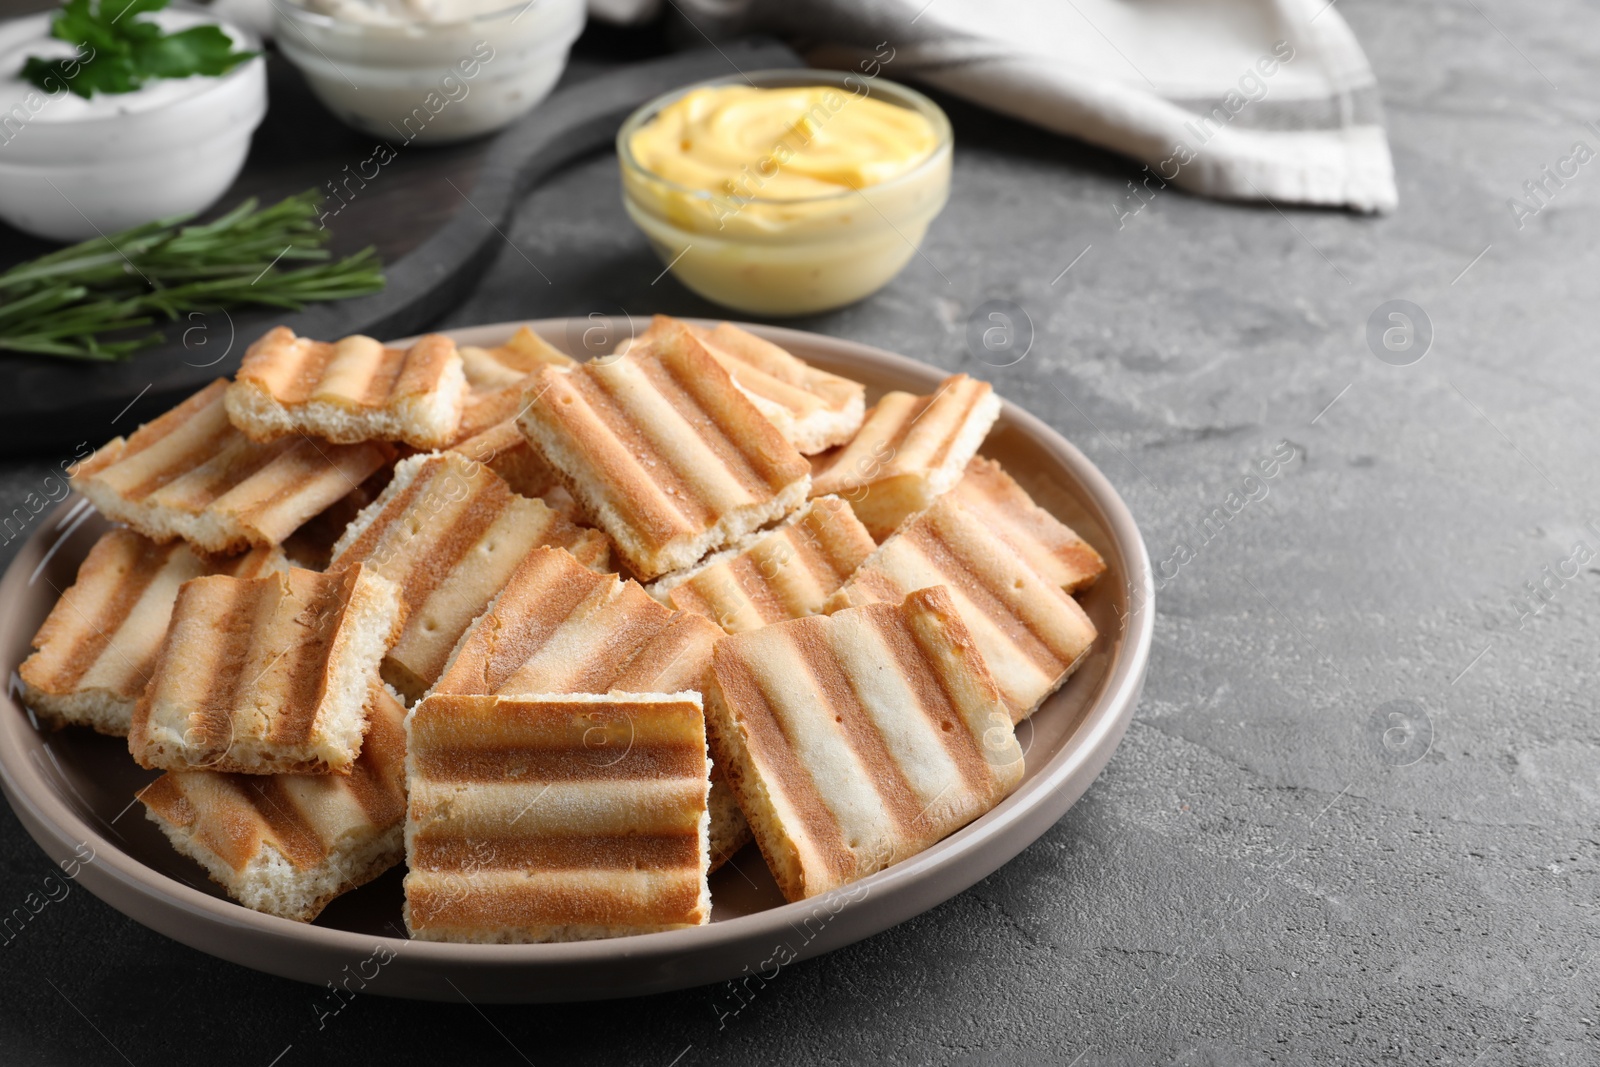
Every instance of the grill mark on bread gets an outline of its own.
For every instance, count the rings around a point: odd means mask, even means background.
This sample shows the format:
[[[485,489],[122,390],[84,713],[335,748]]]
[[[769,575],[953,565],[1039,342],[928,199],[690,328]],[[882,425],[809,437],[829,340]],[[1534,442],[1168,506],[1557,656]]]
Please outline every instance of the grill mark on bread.
[[[885,394],[869,413],[856,437],[834,452],[817,458],[811,495],[845,494],[876,537],[886,538],[906,515],[927,507],[934,497],[951,489],[961,479],[963,466],[971,458],[1001,408],[990,386],[960,373],[947,378],[932,396],[915,396],[898,390]]]
[[[626,668],[641,647],[661,632],[663,620],[658,617],[641,618],[626,609],[634,606],[618,586],[612,586],[606,602],[598,611],[605,636],[592,648],[592,653],[574,665],[574,671],[562,686],[574,692],[604,692],[612,687],[606,683]]]
[[[390,529],[390,525],[373,521],[366,526],[359,535],[339,552],[339,558],[367,560],[371,559],[379,543]],[[420,477],[414,477],[391,497],[386,507],[397,514],[409,514],[424,491],[428,480]],[[383,561],[378,561],[378,565],[382,566]]]
[[[301,868],[313,867],[323,861],[327,853],[315,830],[286,791],[281,777],[274,775],[238,775],[252,806],[272,833],[274,843],[290,862]]]
[[[877,630],[899,668],[900,676],[916,695],[916,703],[929,727],[930,735],[938,740],[961,776],[965,787],[975,792],[983,789],[990,772],[985,756],[964,725],[962,714],[955,701],[960,697],[947,688],[945,675],[911,633],[899,627],[883,626]]]
[[[488,871],[492,870],[553,871],[590,869],[671,871],[694,867],[699,860],[697,843],[687,834],[626,834],[626,853],[619,852],[617,835],[576,834],[563,837],[487,837],[468,840],[457,837],[434,838],[428,831],[421,831],[414,840],[411,861],[413,871]]]
[[[370,337],[357,335],[344,338],[335,343],[313,342],[319,346],[326,344],[332,349],[331,358],[324,364],[319,380],[310,383],[305,400],[321,400],[338,404],[344,407],[359,406],[374,407],[365,400],[377,384],[382,390],[377,396],[385,396],[396,372],[385,346]],[[238,376],[238,381],[251,381],[254,377],[253,360],[248,357]]]
[[[168,427],[152,439],[124,452],[118,464],[131,464],[137,461],[149,468],[143,479],[123,487],[121,494],[131,500],[142,500],[181,478],[193,475],[198,468],[185,462],[195,455],[206,457],[203,464],[237,447],[235,433],[222,410],[212,406],[225,390],[225,382],[218,380],[197,395],[207,397],[207,403],[197,407],[191,420]]]
[[[605,682],[607,688],[627,692],[702,690],[712,644],[721,635],[694,617],[679,613],[668,620],[636,648],[624,667]]]
[[[268,383],[273,392],[289,402],[302,402],[309,399],[337,353],[336,346],[317,343],[308,338],[297,338],[285,327],[277,327],[258,344],[265,344],[282,337],[284,343],[276,350],[287,357],[281,365],[267,368],[270,373]]]
[[[772,421],[784,438],[802,453],[815,453],[848,440],[859,429],[863,413],[865,387],[860,383],[818,370],[777,345],[726,322],[710,329],[656,314],[647,330],[635,338],[627,350],[658,347],[660,343],[684,345],[678,335],[686,333],[733,378],[739,389]]]
[[[1097,566],[1078,568],[1068,561],[1079,558],[1077,535],[1036,507],[994,463],[974,460],[964,481],[894,533],[828,601],[827,611],[875,602],[898,602],[915,589],[944,586],[993,673],[1015,720],[1020,721],[1071,674],[1096,637],[1095,627],[1065,589],[1092,582],[1104,566],[1092,548],[1082,546]],[[998,493],[1019,509],[1026,505],[1028,530],[997,530],[989,515]]]
[[[443,447],[455,440],[468,391],[463,365],[453,341],[440,335],[428,334],[407,349],[392,349],[369,337],[353,334],[333,343],[296,338],[287,327],[277,327],[250,346],[224,399],[228,418],[247,438],[262,443],[306,433],[337,444],[396,439],[421,450]]]
[[[905,544],[916,550],[940,575],[945,585],[959,591],[962,597],[1010,638],[1018,650],[1042,670],[1058,670],[1062,659],[1049,645],[1045,635],[1028,616],[998,595],[986,584],[961,550],[961,546],[948,540],[939,522],[940,514],[930,513],[925,522],[918,522],[906,530]]]
[[[415,396],[428,394],[435,388],[441,374],[457,351],[454,341],[441,334],[427,334],[396,360],[398,371],[392,390],[397,396]]]
[[[187,426],[192,417],[215,402],[227,387],[227,378],[218,378],[151,422],[141,425],[132,437],[140,438],[136,445],[131,438],[127,443],[136,452],[148,450],[173,433]],[[126,448],[113,457],[113,461],[121,460],[129,454]],[[98,457],[98,453],[79,467],[93,465]]]
[[[377,827],[391,826],[401,822],[405,816],[406,798],[402,766],[405,749],[405,736],[402,723],[404,709],[382,685],[374,686],[373,701],[382,703],[382,708],[369,704],[368,725],[361,752],[349,776],[344,779],[345,787],[359,806],[369,823]]]
[[[592,578],[578,575],[569,568],[562,568],[569,572],[568,579],[553,589],[541,587],[540,600],[551,609],[548,614],[517,618],[517,623],[509,627],[493,614],[501,608],[505,593],[486,613],[486,624],[500,631],[484,659],[486,693],[498,692],[512,675],[545,647],[554,633],[582,606],[590,601],[601,588],[609,585],[604,576],[594,574]],[[562,561],[552,554],[536,553],[529,558],[533,565],[542,569],[559,567]],[[510,653],[504,656],[495,655],[504,648]],[[505,603],[504,608],[511,609],[512,603]]]
[[[508,745],[502,748],[463,747],[431,749],[415,758],[418,771],[433,781],[466,782],[577,781],[595,778],[600,770],[607,779],[647,779],[690,775],[704,762],[704,751],[673,745],[629,745],[622,754],[612,757],[607,746],[595,747],[576,758],[570,748],[556,749]]]
[[[81,565],[73,585],[66,590],[32,640],[36,650],[18,667],[26,702],[48,721],[83,724],[113,736],[126,736],[137,701],[154,672],[181,583],[192,578],[217,574],[254,576],[286,565],[278,549],[259,549],[235,558],[208,557],[197,553],[181,542],[158,545],[130,529],[112,529],[101,535]]]
[[[693,370],[678,353],[669,347],[660,352],[657,359],[635,359],[631,364],[665,401],[689,430],[696,445],[710,453],[717,461],[706,470],[717,477],[708,477],[704,495],[711,500],[733,500],[746,504],[755,498],[755,493],[780,488],[782,483],[774,484],[771,471],[760,471],[721,424],[726,413],[718,410],[716,393],[703,388],[707,383],[695,379]],[[694,473],[685,471],[684,476],[692,479]]]
[[[757,565],[748,555],[741,555],[727,561],[728,574],[738,586],[740,591],[764,622],[780,621],[789,615]]]
[[[300,744],[310,738],[327,688],[328,679],[322,667],[328,660],[361,571],[352,568],[338,575],[336,585],[321,587],[289,625],[293,665],[279,672],[279,661],[275,658],[262,673],[277,672],[287,676],[288,694],[269,734],[271,740],[284,744]]]
[[[407,604],[418,610],[425,604],[428,598],[457,568],[499,518],[502,511],[511,501],[512,494],[501,484],[489,481],[481,492],[470,494],[460,501],[447,523],[442,515],[438,521],[445,522],[439,535],[433,539],[427,565],[411,567],[402,580],[402,594]],[[429,471],[428,483],[431,487],[437,480]]]
[[[748,493],[754,489],[773,493],[809,472],[809,463],[798,454],[771,422],[762,417],[746,422],[745,412],[759,415],[752,402],[736,388],[729,390],[718,387],[721,381],[733,382],[726,370],[690,332],[683,329],[669,334],[660,344],[661,362],[694,400],[696,410],[704,414],[719,438],[719,444],[737,452],[749,478],[741,482]]]
[[[681,515],[671,504],[684,493],[670,492],[665,500],[654,495],[634,496],[612,492],[611,485],[631,481],[668,480],[677,477],[671,470],[660,473],[646,467],[644,456],[648,454],[649,444],[640,431],[630,423],[621,407],[598,382],[584,374],[547,369],[541,373],[551,385],[548,402],[536,396],[529,407],[547,402],[553,419],[577,445],[576,461],[587,467],[601,484],[592,497],[579,479],[570,485],[574,495],[592,506],[607,504],[617,509],[627,523],[663,540],[685,529]],[[575,394],[582,406],[567,397],[565,391]],[[682,487],[674,482],[664,488],[675,491]]]
[[[161,793],[151,794],[165,784],[177,795],[190,817],[185,825],[198,843],[219,857],[233,873],[241,872],[270,836],[270,829],[264,825],[256,809],[255,796],[249,787],[248,777],[219,773],[208,777],[203,784],[191,783],[192,797],[183,787],[177,774],[167,773],[138,795],[149,810],[172,822],[171,813],[163,807]],[[201,817],[197,803],[229,812],[222,818],[206,820]]]
[[[151,492],[138,495],[143,498],[171,498],[166,502],[199,510],[214,503],[229,493],[239,483],[255,477],[270,464],[292,450],[297,441],[286,439],[256,448],[236,434],[230,427],[194,449],[194,454],[213,456],[190,469],[180,468],[186,457],[179,457],[178,475]]]
[[[753,367],[774,380],[803,391],[833,409],[840,410],[864,390],[860,384],[840,376],[821,371],[806,364],[781,347],[725,321],[709,332],[709,339],[725,353],[746,366]]]
[[[168,821],[180,827],[187,827],[193,824],[197,814],[193,806],[178,785],[174,775],[166,774],[142,788],[138,794],[139,799],[148,806],[160,810]]]
[[[257,620],[272,593],[271,587],[265,582],[250,582],[231,587],[228,594],[229,604],[221,618],[212,623],[219,629],[219,638],[211,645],[212,653],[208,673],[209,683],[196,702],[202,743],[209,750],[231,747],[234,731],[234,713],[245,677],[246,664],[250,662]],[[169,643],[163,650],[163,657],[182,654],[189,650],[175,648]],[[192,585],[181,591],[174,612],[182,610],[186,590],[194,590]],[[140,708],[146,707],[146,701],[141,701]]]
[[[462,891],[463,886],[447,884],[442,893],[422,879],[407,893],[411,921],[424,927],[517,927],[529,923],[531,916],[561,915],[563,924],[602,927],[625,925],[623,919],[634,920],[626,925],[667,925],[698,906],[701,891],[695,879],[687,875],[654,892],[649,909],[640,910],[634,894],[618,889],[563,885],[552,876],[543,872],[522,877],[516,885],[477,886],[477,891]],[[467,875],[466,884],[491,882],[492,876]]]
[[[837,820],[810,772],[795,759],[793,739],[764,690],[746,664],[720,647],[714,651],[713,664],[717,686],[727,698],[730,708],[746,710],[747,714],[734,713],[736,729],[741,729],[749,739],[750,758],[763,777],[772,781],[785,806],[791,809],[801,822],[809,845],[828,872],[843,873],[853,861]],[[767,840],[759,832],[756,838],[764,854],[768,852]],[[769,854],[769,866],[778,867]]]
[[[987,394],[987,390],[979,388],[968,388],[969,383],[978,385],[963,375],[964,380],[951,387],[950,391],[957,394],[961,401],[958,415],[950,419],[958,425],[963,425],[972,417],[978,405]],[[948,461],[956,437],[951,434],[941,434],[934,452],[929,460],[929,465],[936,467],[941,466]],[[917,413],[919,418],[923,413],[943,400],[943,396],[936,396]],[[907,429],[906,435],[908,439],[915,426],[915,420]]]
[[[851,575],[865,557],[860,551],[870,540],[847,504],[838,498],[824,497],[813,501],[797,523],[792,543],[800,564],[800,572],[810,576],[821,576],[827,584],[835,588]]]
[[[180,543],[157,545],[129,532],[126,537],[107,544],[116,548],[121,559],[123,579],[105,602],[94,619],[80,619],[84,627],[57,671],[48,681],[54,691],[66,691],[77,685],[84,675],[105,653],[122,626],[149,589],[160,570],[180,547]],[[147,680],[152,660],[129,666],[132,672]],[[128,559],[129,549],[135,554]]]
[[[814,627],[793,627],[783,635],[794,647],[794,654],[801,671],[811,679],[818,695],[820,708],[831,713],[849,752],[865,771],[887,814],[893,819],[895,833],[910,833],[921,806],[901,769],[869,715],[852,682],[842,669],[825,631]]]
[[[951,491],[951,498],[1021,556],[1033,571],[1073,594],[1092,585],[1107,567],[1098,552],[1069,527],[1040,507],[997,461],[978,456],[970,460],[959,483]]]
[[[381,408],[392,398],[423,395],[435,390],[456,349],[453,341],[440,334],[426,334],[408,349],[390,348],[371,338],[356,334],[332,343],[297,337],[286,327],[276,327],[249,347],[237,379],[267,393],[284,405],[299,405],[314,401],[332,402],[348,407],[372,409]]]
[[[261,451],[261,462],[257,464],[245,464],[241,469],[248,470],[251,477],[261,473],[269,464],[286,460],[299,467],[313,470],[320,465],[306,453],[313,452],[330,467],[334,466],[316,440],[307,437],[290,437],[274,443]],[[242,516],[257,516],[293,497],[297,488],[297,480],[284,475],[271,493],[254,497],[238,512]],[[360,481],[346,479],[348,491],[358,487]],[[214,499],[218,499],[234,491],[231,487]]]
[[[567,376],[575,390],[589,403],[593,415],[628,453],[641,484],[649,484],[655,491],[641,494],[607,493],[608,498],[635,523],[662,541],[711,519],[713,509],[702,501],[687,478],[663,455],[648,429],[638,421],[639,412],[618,393],[619,382],[614,375],[572,373]]]
[[[405,375],[407,360],[406,353],[385,349],[382,353],[377,369],[368,382],[359,401],[361,406],[371,408],[379,407],[388,396],[401,392],[397,387]]]

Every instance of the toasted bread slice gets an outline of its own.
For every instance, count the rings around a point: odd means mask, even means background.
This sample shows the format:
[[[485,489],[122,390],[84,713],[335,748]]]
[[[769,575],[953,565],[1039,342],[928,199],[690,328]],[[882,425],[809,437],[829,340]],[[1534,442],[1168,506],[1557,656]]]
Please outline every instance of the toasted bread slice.
[[[62,594],[33,640],[35,650],[18,668],[25,703],[52,725],[79,724],[113,736],[127,736],[135,704],[151,676],[180,586],[189,579],[215,573],[251,579],[288,567],[283,553],[275,548],[261,548],[237,557],[211,557],[197,554],[182,541],[159,545],[131,530],[117,528],[102,535],[81,564],[74,584]]]
[[[860,432],[844,447],[817,460],[811,492],[815,496],[835,494],[847,499],[875,538],[881,541],[906,517],[929,506],[935,498],[954,487],[1000,413],[1000,403],[989,384],[958,374],[946,379],[932,396],[917,396],[900,391],[885,394],[868,414]]]
[[[1023,511],[1010,492],[1022,493],[995,465],[982,461],[962,484],[896,531],[828,602],[830,612],[879,602],[898,603],[912,590],[944,586],[998,684],[1014,721],[1025,719],[1075,670],[1097,636],[1093,623],[1063,586],[1089,581],[1105,567],[1096,553],[1056,520]],[[997,515],[995,491],[1007,502]],[[1061,581],[1072,566],[1080,577]]]
[[[683,567],[800,507],[810,486],[807,462],[745,396],[722,367],[691,334],[681,328],[665,332],[653,344],[633,346],[626,354],[562,370],[546,366],[529,384],[527,406],[518,424],[558,474],[591,521],[609,534],[635,574],[646,580]]]
[[[408,717],[405,922],[413,939],[481,943],[551,942],[623,936],[708,923],[708,760],[700,695],[692,692],[670,694],[429,696]]]
[[[526,555],[542,545],[558,545],[570,550],[584,565],[605,568],[610,548],[603,533],[578,527],[540,501],[516,495],[494,471],[455,452],[411,456],[397,464],[393,478],[380,497],[352,522],[334,548],[330,571],[360,562],[399,585],[408,613],[405,628],[384,659],[384,678],[409,700],[416,700],[438,677],[456,641],[502,587]]]
[[[713,556],[696,568],[662,577],[650,588],[651,594],[673,608],[705,615],[731,634],[821,612],[828,599],[878,547],[847,503],[836,497],[817,498],[774,530],[748,536],[739,546]]]
[[[72,485],[110,519],[121,521],[160,543],[181,537],[204,551],[220,554],[241,551],[253,545],[278,545],[296,529],[343,496],[395,457],[392,446],[375,441],[341,446],[297,435],[265,444],[254,443],[230,424],[223,404],[227,382],[220,379],[127,437],[114,439],[76,467]]]
[[[670,692],[703,689],[714,643],[723,633],[702,615],[673,611],[652,600],[636,582],[587,570],[566,551],[545,547],[529,554],[490,606],[463,634],[431,695],[456,694]],[[749,831],[718,771],[712,776],[712,870],[749,841]]]
[[[714,759],[723,768],[780,888],[790,901],[816,896],[868,876],[928,847],[992,808],[1022,780],[1023,756],[995,683],[944,589],[914,592],[898,605],[881,604],[787,622],[724,638],[716,647],[707,698],[707,722]]]
[[[366,710],[369,728],[350,775],[249,775],[199,771],[169,771],[139,793],[148,817],[160,827],[177,850],[199,862],[233,899],[254,910],[302,922],[311,922],[332,899],[375,878],[402,860],[405,808],[404,709],[396,697],[379,684],[371,690]]]
[[[288,327],[278,326],[251,345],[224,400],[232,424],[255,441],[266,442],[291,434],[307,434],[345,445],[370,440],[402,441],[416,448],[440,448],[454,441],[468,390],[460,356],[452,339],[436,334],[425,335],[408,349],[389,348],[372,338],[356,335],[331,343],[296,337]]]
[[[648,329],[631,344],[649,344],[675,326],[688,329],[732,376],[738,386],[802,455],[812,455],[851,440],[863,422],[865,385],[812,367],[781,347],[726,321],[710,329],[657,315]]]
[[[376,572],[357,565],[337,573],[323,574],[295,568],[250,581],[219,575],[192,579],[180,588],[150,682],[136,705],[129,733],[129,750],[142,767],[175,770],[205,770],[255,774],[350,774],[367,727],[366,707],[385,650],[399,634],[405,613],[398,587]]]

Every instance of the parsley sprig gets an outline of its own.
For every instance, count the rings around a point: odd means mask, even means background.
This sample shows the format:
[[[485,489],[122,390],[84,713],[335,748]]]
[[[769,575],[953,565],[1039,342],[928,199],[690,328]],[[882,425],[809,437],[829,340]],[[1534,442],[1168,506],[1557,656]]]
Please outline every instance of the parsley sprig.
[[[234,50],[231,38],[217,25],[200,25],[174,33],[165,33],[157,24],[138,16],[165,8],[170,0],[69,0],[52,20],[51,36],[79,47],[77,57],[68,59],[27,58],[20,74],[38,88],[55,93],[63,85],[85,99],[97,92],[113,94],[133,92],[156,78],[183,78],[193,75],[220,76],[260,53]]]
[[[324,246],[330,234],[319,223],[321,196],[314,189],[260,210],[253,197],[209,224],[180,225],[192,216],[176,216],[70,246],[0,273],[0,351],[103,361],[121,360],[163,338],[160,332],[130,337],[122,333],[191,311],[209,312],[231,306],[258,305],[297,310],[306,304],[368,294],[384,288],[381,264],[372,248],[333,262]]]

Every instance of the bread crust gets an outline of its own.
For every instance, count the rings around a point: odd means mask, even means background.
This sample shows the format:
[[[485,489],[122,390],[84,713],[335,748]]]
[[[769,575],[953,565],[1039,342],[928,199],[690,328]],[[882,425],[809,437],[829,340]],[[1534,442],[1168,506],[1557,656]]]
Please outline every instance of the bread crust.
[[[351,336],[333,344],[297,337],[286,327],[276,327],[250,346],[224,400],[232,424],[255,442],[269,442],[291,434],[309,434],[340,445],[373,440],[401,441],[417,449],[443,448],[455,440],[467,395],[467,385],[460,356],[452,339],[438,334],[427,334],[405,350],[389,348],[367,336]]]

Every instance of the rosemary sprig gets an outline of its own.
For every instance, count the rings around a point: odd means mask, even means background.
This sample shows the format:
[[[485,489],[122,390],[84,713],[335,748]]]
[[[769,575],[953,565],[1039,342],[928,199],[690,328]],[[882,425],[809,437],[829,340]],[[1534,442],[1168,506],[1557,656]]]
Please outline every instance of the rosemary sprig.
[[[384,285],[381,264],[373,248],[333,262],[325,246],[330,234],[318,223],[320,196],[314,189],[261,209],[252,197],[209,224],[181,225],[193,216],[174,216],[66,247],[0,273],[0,351],[101,361],[126,359],[134,352],[162,340],[159,332],[127,337],[126,332],[187,313],[253,304],[298,310],[309,303],[343,299],[379,291]],[[104,334],[125,334],[108,340]]]

